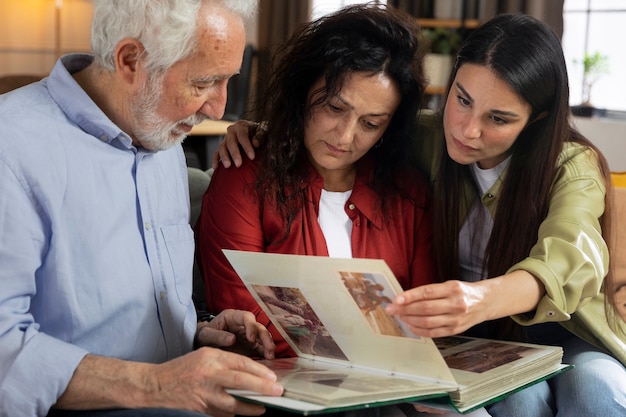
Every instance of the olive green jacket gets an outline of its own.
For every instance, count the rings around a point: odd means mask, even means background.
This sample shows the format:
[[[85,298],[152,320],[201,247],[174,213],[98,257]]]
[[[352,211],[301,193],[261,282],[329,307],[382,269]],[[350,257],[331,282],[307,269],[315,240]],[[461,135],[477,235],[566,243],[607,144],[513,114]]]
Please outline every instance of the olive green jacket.
[[[626,366],[626,337],[619,338],[610,328],[604,312],[604,296],[601,291],[603,279],[607,275],[609,256],[607,246],[602,236],[599,220],[604,211],[605,186],[598,168],[596,153],[580,144],[568,143],[560,155],[557,175],[551,189],[550,209],[546,218],[540,225],[537,242],[532,248],[529,256],[511,267],[508,271],[525,270],[537,278],[545,287],[546,293],[533,312],[511,317],[520,324],[525,325],[556,321],[573,333],[589,342],[610,352]],[[434,113],[422,113],[418,120],[418,133],[415,146],[419,165],[433,181],[436,174],[438,162],[443,148],[443,137],[440,118]],[[498,180],[481,198],[482,203],[494,216],[502,180]],[[478,197],[469,179],[463,193],[463,206],[467,210],[472,202]],[[626,324],[620,322],[622,329],[626,332]]]

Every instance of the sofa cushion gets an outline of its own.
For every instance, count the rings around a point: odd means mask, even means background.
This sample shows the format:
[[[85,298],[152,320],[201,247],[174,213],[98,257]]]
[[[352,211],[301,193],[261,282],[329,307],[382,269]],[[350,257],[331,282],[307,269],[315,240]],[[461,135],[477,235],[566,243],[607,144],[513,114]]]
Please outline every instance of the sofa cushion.
[[[190,225],[194,228],[200,213],[203,196],[210,182],[213,170],[211,169],[204,171],[198,168],[188,167],[188,177],[190,200]],[[206,302],[204,282],[196,263],[194,263],[193,274],[193,300],[197,311],[202,311],[206,310]]]
[[[213,170],[211,169],[204,171],[198,168],[188,167],[188,176],[190,200],[190,226],[195,227],[200,211],[203,196],[209,184]]]

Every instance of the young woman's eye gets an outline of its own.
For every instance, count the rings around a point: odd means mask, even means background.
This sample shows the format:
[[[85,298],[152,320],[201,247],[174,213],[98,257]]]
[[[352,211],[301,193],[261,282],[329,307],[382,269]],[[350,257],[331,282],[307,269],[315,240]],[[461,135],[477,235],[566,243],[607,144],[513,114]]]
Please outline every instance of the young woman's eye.
[[[457,98],[460,104],[465,107],[469,106],[472,103],[464,97],[462,96],[457,96]]]
[[[491,118],[494,123],[499,124],[499,125],[508,123],[508,121],[507,120],[495,115],[491,116]]]

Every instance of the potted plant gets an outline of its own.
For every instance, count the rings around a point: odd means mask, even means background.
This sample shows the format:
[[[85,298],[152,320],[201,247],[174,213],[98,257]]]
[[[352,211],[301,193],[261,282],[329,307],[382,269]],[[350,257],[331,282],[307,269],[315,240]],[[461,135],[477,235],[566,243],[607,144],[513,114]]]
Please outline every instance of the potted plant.
[[[591,101],[591,90],[594,84],[603,75],[609,72],[608,57],[597,52],[591,54],[586,52],[582,62],[583,68],[583,82],[582,103],[578,106],[572,107],[572,111],[575,115],[588,117],[600,112],[593,105]]]
[[[424,68],[425,74],[431,86],[436,87],[445,87],[447,83],[451,70],[453,61],[453,56],[458,50],[460,46],[461,40],[459,33],[455,29],[440,27],[435,28],[427,28],[422,31],[427,42],[429,52],[425,55]]]

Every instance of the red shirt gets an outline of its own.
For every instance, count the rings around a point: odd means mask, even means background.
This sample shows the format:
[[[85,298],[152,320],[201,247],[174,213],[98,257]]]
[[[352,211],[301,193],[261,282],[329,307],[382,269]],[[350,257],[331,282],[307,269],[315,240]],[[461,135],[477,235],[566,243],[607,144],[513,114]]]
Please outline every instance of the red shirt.
[[[324,179],[311,167],[311,181],[306,189],[306,202],[293,220],[289,234],[285,239],[286,222],[272,203],[259,200],[255,185],[257,163],[244,158],[243,167],[227,169],[218,167],[213,175],[208,189],[203,198],[201,214],[195,228],[197,244],[197,260],[205,282],[207,303],[210,312],[231,308],[251,311],[270,331],[275,341],[277,357],[296,356],[247,290],[221,251],[224,248],[250,251],[307,255],[328,256],[326,242],[318,221],[318,208]],[[434,282],[434,260],[432,254],[432,225],[429,211],[430,199],[428,184],[418,172],[411,172],[406,191],[415,198],[415,202],[396,194],[386,200],[387,210],[384,215],[378,208],[377,196],[365,181],[372,173],[364,162],[359,165],[352,193],[344,207],[352,223],[351,245],[354,258],[384,259],[404,289]]]

